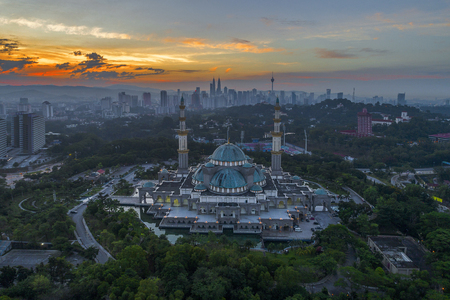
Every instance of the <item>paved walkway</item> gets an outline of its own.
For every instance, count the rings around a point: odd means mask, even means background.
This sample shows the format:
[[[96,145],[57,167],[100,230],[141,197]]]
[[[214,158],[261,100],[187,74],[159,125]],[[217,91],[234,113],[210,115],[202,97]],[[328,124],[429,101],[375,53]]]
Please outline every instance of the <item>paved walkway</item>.
[[[22,203],[28,200],[30,198],[27,198],[23,200],[19,203],[19,208],[25,211],[33,213],[37,213],[34,211],[28,210],[22,207]]]

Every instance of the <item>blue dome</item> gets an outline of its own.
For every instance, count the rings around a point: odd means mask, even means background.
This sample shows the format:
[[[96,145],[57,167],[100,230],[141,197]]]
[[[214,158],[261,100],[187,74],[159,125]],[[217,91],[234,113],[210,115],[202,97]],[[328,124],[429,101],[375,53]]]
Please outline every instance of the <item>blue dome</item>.
[[[168,170],[164,168],[161,170],[161,173],[168,173]]]
[[[295,180],[300,180],[300,177],[296,175],[295,176],[294,175],[292,179]]]
[[[207,187],[202,183],[197,184],[194,188],[194,190],[199,192],[206,191],[207,189]]]
[[[242,165],[242,167],[246,168],[250,168],[253,166],[249,163],[244,163],[246,164]]]
[[[235,145],[233,144],[228,143],[223,145],[222,145],[216,149],[212,155],[211,159],[214,160],[224,162],[235,162],[244,161],[246,160],[245,155],[241,149]]]
[[[146,188],[153,188],[155,185],[155,183],[149,181],[149,182],[144,183],[143,187]]]
[[[327,192],[323,189],[318,189],[313,192],[317,195],[327,195]]]
[[[215,165],[210,162],[209,162],[205,164],[205,167],[212,168],[210,167],[215,167],[213,166]]]
[[[219,171],[212,177],[210,184],[215,187],[229,189],[238,188],[246,186],[246,182],[242,174],[239,172],[235,170],[230,168],[226,168]]]
[[[264,190],[260,187],[262,186],[257,185],[253,185],[250,190],[251,192],[256,193],[260,193]]]
[[[203,171],[201,167],[197,169],[193,176],[193,179],[199,182],[203,182],[204,180]]]
[[[253,182],[260,182],[265,180],[265,177],[261,170],[259,168],[255,168],[254,174],[253,177]]]

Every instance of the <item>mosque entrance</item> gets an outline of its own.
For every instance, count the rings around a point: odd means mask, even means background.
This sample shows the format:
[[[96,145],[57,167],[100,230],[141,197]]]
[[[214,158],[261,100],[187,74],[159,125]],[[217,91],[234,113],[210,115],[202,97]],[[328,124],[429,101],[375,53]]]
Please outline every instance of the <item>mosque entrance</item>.
[[[287,205],[293,205],[293,200],[290,198],[288,198],[287,201]]]
[[[173,203],[174,208],[175,207],[177,207],[181,206],[181,205],[178,199],[175,199]]]
[[[279,201],[277,208],[285,208],[285,206],[284,201]]]

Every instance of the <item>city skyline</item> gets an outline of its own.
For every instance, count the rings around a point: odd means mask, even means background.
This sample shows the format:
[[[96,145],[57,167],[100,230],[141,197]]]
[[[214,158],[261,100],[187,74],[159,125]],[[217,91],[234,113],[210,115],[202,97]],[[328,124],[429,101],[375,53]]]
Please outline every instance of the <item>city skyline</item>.
[[[445,0],[432,2],[408,1],[365,3],[354,1],[322,1],[318,4],[262,1],[256,5],[252,2],[213,2],[193,1],[188,4],[178,1],[151,2],[135,1],[124,3],[69,1],[56,7],[53,1],[24,1],[16,2],[0,0],[0,85],[25,85],[38,84],[104,86],[115,84],[125,84],[162,89],[194,90],[197,85],[208,92],[211,77],[220,78],[225,86],[239,90],[270,90],[272,71],[275,79],[274,90],[301,90],[323,94],[326,88],[349,95],[355,87],[357,96],[370,97],[377,95],[394,98],[400,93],[406,92],[407,98],[448,98],[450,91],[450,76],[448,59],[450,52],[450,2]]]

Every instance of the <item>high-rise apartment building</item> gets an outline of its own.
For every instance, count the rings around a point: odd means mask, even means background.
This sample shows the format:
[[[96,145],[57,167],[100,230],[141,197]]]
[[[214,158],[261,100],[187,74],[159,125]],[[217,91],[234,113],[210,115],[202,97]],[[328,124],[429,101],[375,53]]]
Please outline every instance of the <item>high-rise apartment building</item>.
[[[33,154],[45,145],[45,122],[44,117],[35,114],[29,113],[18,112],[13,118],[11,124],[11,142],[13,147],[20,148],[22,151],[22,153]]]
[[[368,113],[366,108],[364,108],[363,111],[358,113],[357,115],[358,125],[357,132],[357,136],[360,137],[372,136],[372,114]]]
[[[331,99],[331,89],[326,89],[326,99]]]
[[[0,159],[4,158],[6,156],[7,150],[7,139],[6,124],[6,120],[4,119],[0,119]]]
[[[44,118],[48,119],[53,118],[53,107],[48,101],[44,101],[42,104],[42,114]]]
[[[110,97],[106,97],[100,100],[101,108],[102,111],[107,110],[111,110],[111,108],[112,98]]]
[[[6,115],[6,107],[4,103],[2,102],[0,102],[0,115]]]
[[[18,112],[32,113],[31,112],[31,106],[28,101],[28,98],[20,98],[18,108]]]
[[[133,95],[132,97],[131,95],[131,107],[135,107],[139,106],[138,96],[137,95]]]
[[[397,99],[397,105],[406,105],[406,102],[405,93],[399,93]]]
[[[149,92],[144,92],[143,95],[143,106],[151,106],[151,93]]]
[[[285,91],[280,91],[280,95],[279,99],[281,104],[285,104]]]
[[[338,94],[337,92],[337,99],[343,99],[343,92],[339,92]]]

